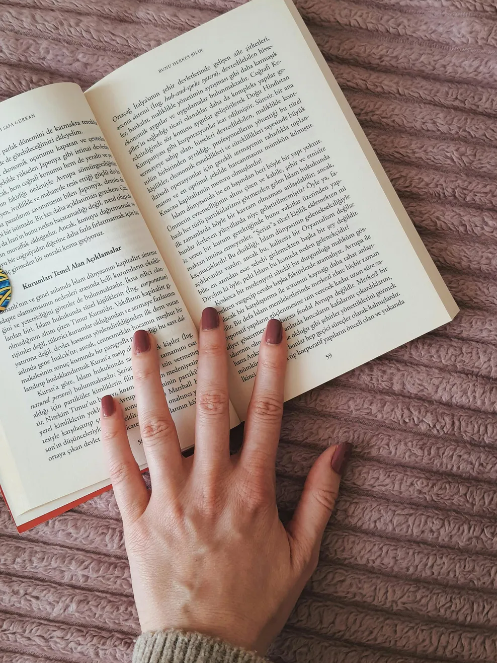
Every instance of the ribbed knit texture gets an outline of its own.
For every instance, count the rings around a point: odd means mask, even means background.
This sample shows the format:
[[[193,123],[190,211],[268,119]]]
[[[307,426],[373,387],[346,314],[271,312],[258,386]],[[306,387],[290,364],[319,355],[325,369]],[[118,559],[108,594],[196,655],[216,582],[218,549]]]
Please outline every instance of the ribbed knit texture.
[[[321,449],[331,443],[350,439],[355,447],[334,516],[324,538],[320,565],[270,655],[283,663],[495,663],[497,655],[497,213],[497,0],[298,0],[298,6],[462,310],[453,323],[293,401],[286,408],[277,463],[279,506],[284,517],[294,508],[309,467]],[[2,502],[0,508],[0,663],[129,663],[138,628],[117,508],[111,492],[19,537]],[[134,57],[238,4],[235,0],[0,0],[0,99],[46,83],[70,79],[85,87]]]
[[[254,653],[230,645],[220,640],[196,633],[187,633],[173,630],[168,632],[143,634],[138,638],[134,649],[132,663],[267,663],[267,659],[261,657]]]

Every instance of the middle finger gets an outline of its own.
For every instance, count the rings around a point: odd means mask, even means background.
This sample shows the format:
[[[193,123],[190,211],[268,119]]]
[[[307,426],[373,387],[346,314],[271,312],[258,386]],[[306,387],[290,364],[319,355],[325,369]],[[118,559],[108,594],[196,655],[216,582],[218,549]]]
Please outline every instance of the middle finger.
[[[199,352],[197,386],[197,396],[196,441],[194,463],[205,469],[209,468],[218,467],[229,459],[229,433],[230,427],[229,416],[228,373],[228,364],[224,326],[216,309],[209,307],[202,312],[201,329],[199,336]]]

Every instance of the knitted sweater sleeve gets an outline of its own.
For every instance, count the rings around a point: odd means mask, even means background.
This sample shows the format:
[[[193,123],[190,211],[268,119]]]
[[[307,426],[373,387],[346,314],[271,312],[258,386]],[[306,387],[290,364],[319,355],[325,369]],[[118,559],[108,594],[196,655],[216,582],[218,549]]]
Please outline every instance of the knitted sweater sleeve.
[[[261,657],[257,654],[231,645],[221,640],[193,632],[185,632],[173,630],[162,632],[146,633],[139,636],[135,644],[133,656],[133,663],[269,663],[267,659]]]

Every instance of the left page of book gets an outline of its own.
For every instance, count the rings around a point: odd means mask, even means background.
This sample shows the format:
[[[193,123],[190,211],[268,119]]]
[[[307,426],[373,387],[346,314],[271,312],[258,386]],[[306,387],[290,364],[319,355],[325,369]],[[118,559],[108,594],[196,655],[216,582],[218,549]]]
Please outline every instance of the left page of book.
[[[120,398],[124,407],[132,449],[141,467],[145,466],[132,387],[130,345],[133,331],[142,327],[155,333],[160,349],[163,380],[183,448],[193,445],[197,332],[80,88],[73,84],[56,84],[23,94],[0,104],[0,267],[8,273],[12,286],[12,302],[0,316],[0,413],[1,429],[0,481],[16,523],[51,508],[109,483],[99,436],[99,398],[108,392]]]

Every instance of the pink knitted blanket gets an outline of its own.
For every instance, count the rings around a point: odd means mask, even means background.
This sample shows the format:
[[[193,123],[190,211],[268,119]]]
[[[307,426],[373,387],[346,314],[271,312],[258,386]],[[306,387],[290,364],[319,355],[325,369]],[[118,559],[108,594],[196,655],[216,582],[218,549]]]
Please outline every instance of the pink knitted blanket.
[[[497,331],[497,0],[299,0],[298,6],[462,310],[454,323],[291,402],[286,409],[277,467],[280,509],[293,509],[308,469],[321,447],[348,439],[356,446],[334,518],[325,535],[321,563],[273,650],[272,658],[289,663],[421,663],[496,663],[497,647]],[[119,515],[111,492],[22,536],[17,535],[3,501],[0,506],[0,663],[129,661],[137,628]],[[49,83],[71,79],[85,88],[126,61],[236,5],[239,0],[0,0],[0,99]]]

